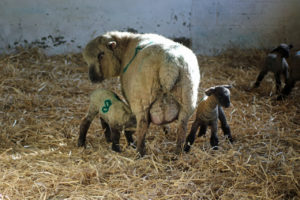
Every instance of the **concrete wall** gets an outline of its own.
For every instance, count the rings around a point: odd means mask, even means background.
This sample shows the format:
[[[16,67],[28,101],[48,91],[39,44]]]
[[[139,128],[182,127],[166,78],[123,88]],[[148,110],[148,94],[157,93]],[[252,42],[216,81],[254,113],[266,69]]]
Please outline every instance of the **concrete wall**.
[[[232,47],[249,48],[270,48],[282,42],[289,43],[293,43],[295,47],[300,48],[300,0],[199,0],[201,1],[194,0],[192,4],[192,12],[191,25],[192,23],[191,35],[193,47],[198,53],[211,54],[216,54],[224,49]]]
[[[165,0],[161,1],[133,0],[115,0],[109,1],[101,0],[0,0],[0,53],[6,52],[18,45],[27,46],[31,45],[43,48],[50,54],[56,53],[79,52],[90,39],[111,30],[128,30],[142,32],[155,32],[173,38],[185,37],[192,40],[192,47],[197,53],[210,54],[215,54],[228,47],[252,48],[271,47],[281,42],[291,42],[299,46],[300,24],[300,0],[181,0]]]

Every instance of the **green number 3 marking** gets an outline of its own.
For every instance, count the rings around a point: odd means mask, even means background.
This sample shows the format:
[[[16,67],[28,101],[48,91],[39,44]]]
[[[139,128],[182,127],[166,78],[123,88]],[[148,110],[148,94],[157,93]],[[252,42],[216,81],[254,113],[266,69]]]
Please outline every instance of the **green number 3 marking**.
[[[109,107],[113,104],[112,103],[110,99],[108,99],[104,101],[104,106],[102,107],[102,111],[103,113],[107,113],[109,111]]]

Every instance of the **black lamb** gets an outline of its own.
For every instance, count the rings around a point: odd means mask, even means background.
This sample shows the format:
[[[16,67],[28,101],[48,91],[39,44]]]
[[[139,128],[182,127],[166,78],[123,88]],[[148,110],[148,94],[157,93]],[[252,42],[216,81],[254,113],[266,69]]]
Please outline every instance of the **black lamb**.
[[[229,89],[233,86],[227,85],[220,85],[222,86],[217,86],[209,88],[205,92],[206,96],[204,98],[199,104],[197,108],[196,117],[195,121],[193,122],[192,127],[190,133],[187,137],[184,149],[187,153],[189,151],[191,146],[194,142],[196,134],[200,126],[200,130],[198,136],[199,137],[206,134],[207,126],[210,126],[211,130],[211,134],[210,143],[214,150],[218,148],[218,139],[217,135],[218,125],[218,118],[221,123],[221,127],[223,131],[225,136],[227,136],[231,144],[233,141],[230,128],[226,120],[225,114],[222,108],[222,106],[226,108],[230,106],[230,91]]]

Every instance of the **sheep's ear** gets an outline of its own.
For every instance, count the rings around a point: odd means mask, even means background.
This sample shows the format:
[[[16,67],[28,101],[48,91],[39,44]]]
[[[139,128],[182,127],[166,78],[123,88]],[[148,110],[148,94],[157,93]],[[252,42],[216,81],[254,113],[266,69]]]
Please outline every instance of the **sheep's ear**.
[[[117,45],[116,41],[111,41],[107,43],[107,47],[112,50],[116,48],[117,46]]]
[[[207,96],[211,96],[215,91],[215,87],[212,87],[208,89],[205,91],[205,93]]]

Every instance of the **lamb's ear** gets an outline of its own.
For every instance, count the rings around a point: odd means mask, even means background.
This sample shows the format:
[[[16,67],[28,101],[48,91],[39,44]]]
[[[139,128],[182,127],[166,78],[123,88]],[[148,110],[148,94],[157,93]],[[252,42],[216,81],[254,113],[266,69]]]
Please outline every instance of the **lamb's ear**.
[[[274,49],[269,53],[271,53],[278,52],[280,48],[278,47]]]
[[[289,49],[292,49],[293,47],[293,45],[291,44],[289,44]]]
[[[117,45],[116,41],[111,41],[107,43],[107,47],[112,50],[114,50],[117,46]]]
[[[206,90],[205,89],[205,93],[207,96],[211,96],[215,91],[215,87],[212,87],[210,88]]]
[[[232,85],[224,85],[222,86],[228,89],[231,89],[232,87]]]

